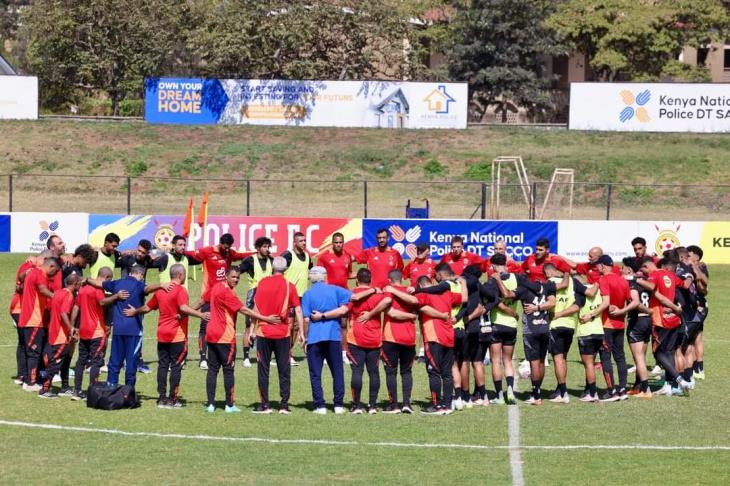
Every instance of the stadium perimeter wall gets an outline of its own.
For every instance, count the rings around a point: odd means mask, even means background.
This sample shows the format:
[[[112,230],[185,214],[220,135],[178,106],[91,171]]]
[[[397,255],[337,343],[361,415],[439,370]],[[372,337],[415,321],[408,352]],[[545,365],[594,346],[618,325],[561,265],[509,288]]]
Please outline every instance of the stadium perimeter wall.
[[[294,232],[301,231],[306,235],[310,253],[315,254],[330,248],[333,233],[340,232],[345,236],[346,249],[352,252],[375,245],[375,231],[380,228],[388,229],[391,235],[390,244],[407,259],[415,255],[415,246],[419,241],[430,244],[432,257],[439,257],[449,250],[451,236],[462,235],[466,242],[465,249],[484,256],[492,255],[494,242],[501,239],[507,242],[508,252],[516,260],[521,261],[531,254],[538,238],[545,237],[551,241],[552,251],[576,260],[583,260],[592,246],[600,246],[617,261],[631,254],[630,240],[636,236],[644,236],[651,251],[657,253],[681,245],[697,244],[704,249],[704,262],[711,264],[730,264],[730,222],[672,221],[512,220],[363,219],[224,216],[209,216],[204,232],[199,224],[192,225],[188,246],[192,249],[216,243],[222,233],[232,233],[237,247],[244,251],[253,251],[255,238],[266,235],[273,240],[272,250],[275,254],[291,247]],[[184,215],[105,215],[84,213],[14,212],[0,214],[0,252],[29,253],[41,251],[52,234],[57,233],[63,237],[69,252],[84,242],[101,247],[105,235],[110,232],[118,233],[121,240],[120,249],[133,249],[141,238],[150,239],[158,252],[165,251],[174,235],[183,232]]]

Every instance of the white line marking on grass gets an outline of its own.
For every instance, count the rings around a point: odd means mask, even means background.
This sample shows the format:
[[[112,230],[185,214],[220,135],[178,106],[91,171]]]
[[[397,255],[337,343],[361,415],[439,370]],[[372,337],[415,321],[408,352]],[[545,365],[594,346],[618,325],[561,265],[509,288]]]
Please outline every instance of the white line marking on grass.
[[[302,445],[364,446],[408,448],[443,449],[507,450],[579,450],[584,449],[631,450],[678,451],[730,451],[730,446],[683,446],[633,445],[591,445],[587,444],[571,445],[500,445],[458,444],[383,442],[367,442],[332,440],[302,439],[281,439],[254,437],[219,436],[148,432],[135,432],[112,429],[59,425],[6,420],[0,420],[0,426],[19,427],[26,428],[126,436],[131,437],[147,437],[169,439],[234,442],[245,442]]]
[[[512,479],[513,486],[524,486],[523,463],[520,448],[520,419],[518,406],[508,406],[509,451]]]

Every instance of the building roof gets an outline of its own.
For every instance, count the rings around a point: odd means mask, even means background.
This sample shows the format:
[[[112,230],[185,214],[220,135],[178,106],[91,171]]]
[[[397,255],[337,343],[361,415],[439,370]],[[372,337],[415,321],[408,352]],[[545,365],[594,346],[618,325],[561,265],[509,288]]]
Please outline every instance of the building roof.
[[[17,75],[17,73],[13,67],[4,59],[2,55],[0,55],[0,75]]]

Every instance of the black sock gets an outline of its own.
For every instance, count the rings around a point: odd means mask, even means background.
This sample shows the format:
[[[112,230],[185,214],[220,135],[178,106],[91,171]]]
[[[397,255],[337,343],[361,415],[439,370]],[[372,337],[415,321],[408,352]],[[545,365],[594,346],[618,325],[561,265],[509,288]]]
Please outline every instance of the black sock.
[[[648,380],[644,380],[639,383],[639,387],[641,392],[647,392],[649,389],[649,384]]]
[[[460,387],[456,387],[454,391],[454,395],[455,399],[461,398],[462,396],[462,388]]]
[[[682,376],[685,381],[690,382],[692,378],[693,370],[690,366],[689,368],[687,368],[683,371]]]
[[[532,395],[534,399],[540,399],[541,397],[541,380],[532,380]]]
[[[502,391],[502,380],[495,380],[494,383],[494,387],[495,391],[497,394],[498,396]]]
[[[513,388],[514,390],[514,376],[508,376],[506,377],[507,387],[509,388]]]
[[[476,394],[479,399],[485,399],[486,395],[486,390],[485,385],[479,385],[476,390]]]
[[[704,365],[703,361],[696,361],[696,364],[697,362],[699,372],[703,372],[704,370]]]
[[[462,392],[461,396],[463,401],[465,402],[469,402],[471,399],[470,395],[468,390],[462,390]]]
[[[561,383],[563,384],[558,384],[558,391],[559,391],[561,396],[567,395],[567,387],[566,383]]]
[[[592,383],[588,383],[587,386],[588,390],[591,395],[595,395],[597,394],[597,390],[596,383],[594,382]]]

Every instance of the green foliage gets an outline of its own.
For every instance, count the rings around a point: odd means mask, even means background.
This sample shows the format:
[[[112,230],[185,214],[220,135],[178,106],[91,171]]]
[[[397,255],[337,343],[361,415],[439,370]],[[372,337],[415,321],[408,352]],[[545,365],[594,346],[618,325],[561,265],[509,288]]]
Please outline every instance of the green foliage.
[[[431,177],[440,177],[445,176],[448,172],[447,167],[443,165],[439,162],[437,158],[433,157],[428,159],[426,163],[423,167],[424,172],[426,176]]]
[[[177,160],[168,166],[168,174],[173,177],[188,176],[198,176],[201,174],[200,157],[196,155],[192,155],[181,160]]]
[[[663,67],[660,76],[662,80],[669,80],[679,82],[711,82],[711,77],[709,71],[705,66],[694,66],[675,60],[669,60]]]
[[[119,115],[122,116],[139,117],[143,116],[144,112],[144,101],[137,99],[126,99],[120,101],[119,106]]]
[[[469,165],[469,166],[464,174],[464,178],[467,180],[482,181],[486,181],[490,180],[492,176],[491,171],[491,161],[482,161],[476,162]]]
[[[129,161],[125,162],[125,172],[127,176],[135,177],[143,175],[148,169],[147,163],[143,160],[137,159],[138,160]]]
[[[458,10],[451,29],[453,40],[449,54],[449,71],[454,80],[469,82],[472,107],[480,120],[490,105],[498,104],[506,121],[506,106],[508,102],[527,107],[535,111],[548,106],[550,80],[545,77],[543,71],[543,60],[546,55],[559,53],[553,33],[542,24],[553,10],[552,2],[545,0],[471,0]]]
[[[657,80],[663,75],[670,76],[680,74],[675,67],[667,65],[675,61],[684,46],[698,47],[717,41],[724,41],[730,22],[728,10],[721,0],[566,0],[560,4],[548,21],[548,25],[555,30],[566,45],[587,55],[594,79],[607,81],[622,80]],[[684,73],[694,77],[696,73]]]

